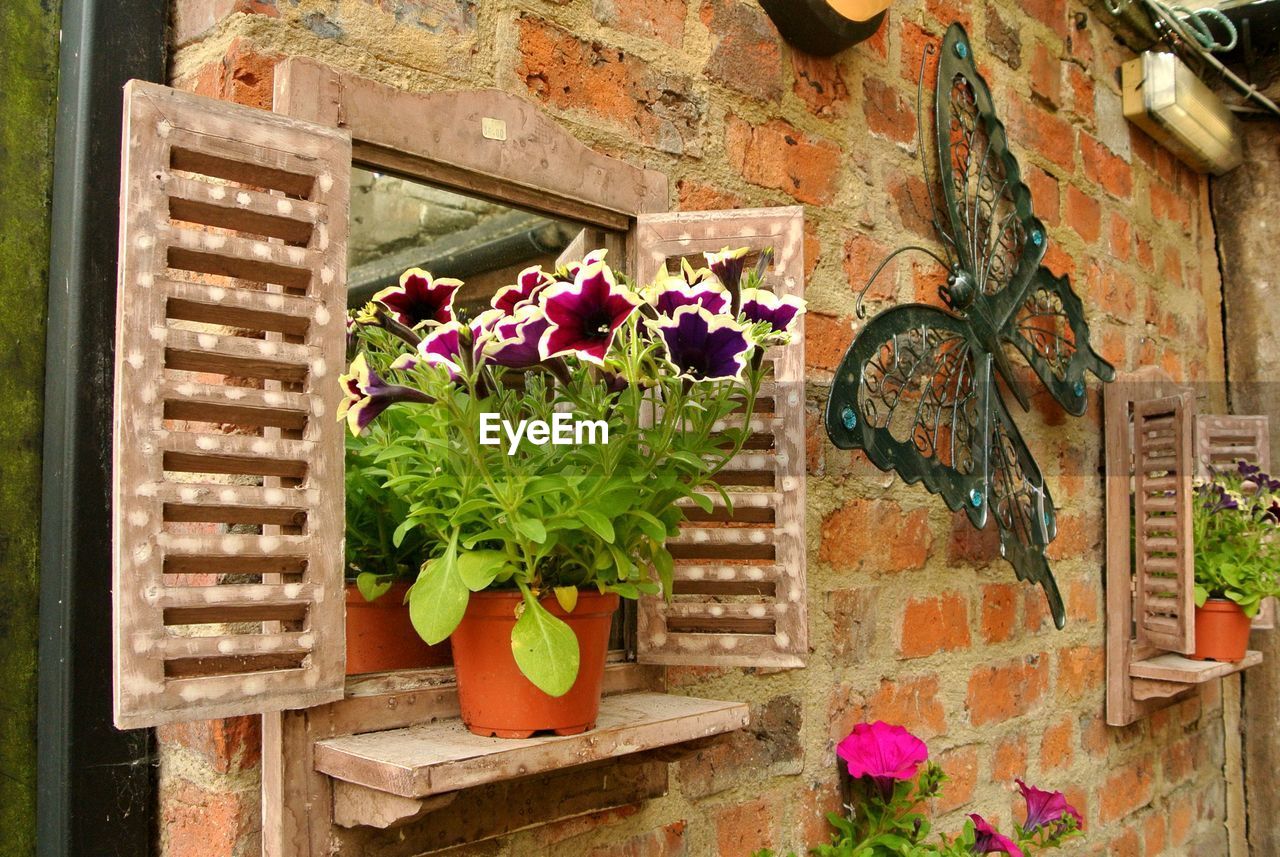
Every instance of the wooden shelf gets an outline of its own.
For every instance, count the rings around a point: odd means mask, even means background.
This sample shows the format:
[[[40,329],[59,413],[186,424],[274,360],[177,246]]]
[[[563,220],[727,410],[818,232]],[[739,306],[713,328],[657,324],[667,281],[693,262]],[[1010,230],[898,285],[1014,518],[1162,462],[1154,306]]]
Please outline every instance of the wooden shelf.
[[[1187,684],[1198,684],[1235,673],[1262,662],[1262,652],[1250,650],[1242,660],[1234,662],[1200,661],[1170,653],[1163,654],[1144,660],[1133,662],[1130,666],[1130,677]]]
[[[457,718],[405,728],[337,737],[316,742],[314,754],[315,769],[339,780],[406,798],[418,799],[463,789],[657,749],[713,736],[745,727],[749,719],[746,703],[707,700],[646,691],[604,697],[595,730],[574,736],[545,736],[522,739],[485,738],[470,733]]]

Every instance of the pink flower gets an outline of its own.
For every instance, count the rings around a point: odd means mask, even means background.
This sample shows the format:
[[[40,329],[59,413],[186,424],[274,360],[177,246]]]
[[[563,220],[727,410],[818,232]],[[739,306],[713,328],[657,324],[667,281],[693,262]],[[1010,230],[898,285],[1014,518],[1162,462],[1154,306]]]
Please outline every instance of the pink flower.
[[[611,269],[601,261],[579,266],[574,282],[558,283],[541,291],[539,298],[549,324],[540,343],[540,352],[543,359],[570,354],[601,366],[619,327],[636,311],[641,298],[617,282]]]
[[[891,790],[892,782],[909,780],[915,777],[919,768],[929,757],[925,743],[900,726],[877,721],[870,724],[857,724],[853,730],[837,747],[837,755],[847,763],[849,774],[853,777],[871,777],[884,791],[887,785]]]
[[[401,275],[399,285],[383,289],[373,296],[372,300],[383,307],[398,322],[408,328],[413,328],[430,323],[448,323],[454,319],[452,307],[456,293],[463,284],[459,280],[448,278],[433,279],[430,273],[417,268],[411,268]]]
[[[1024,857],[1022,851],[1014,841],[998,832],[984,819],[975,813],[968,816],[974,824],[975,832],[975,839],[972,854],[989,854],[993,853],[1011,855],[1011,857]]]
[[[491,306],[509,316],[515,314],[517,308],[532,301],[545,286],[555,282],[553,278],[542,270],[540,266],[534,266],[525,269],[518,275],[516,283],[499,289],[491,301]]]
[[[1066,817],[1075,819],[1075,829],[1082,829],[1083,820],[1079,812],[1068,803],[1062,792],[1056,791],[1050,792],[1028,785],[1019,778],[1016,782],[1026,803],[1026,820],[1023,828],[1029,832],[1050,825],[1064,826]]]

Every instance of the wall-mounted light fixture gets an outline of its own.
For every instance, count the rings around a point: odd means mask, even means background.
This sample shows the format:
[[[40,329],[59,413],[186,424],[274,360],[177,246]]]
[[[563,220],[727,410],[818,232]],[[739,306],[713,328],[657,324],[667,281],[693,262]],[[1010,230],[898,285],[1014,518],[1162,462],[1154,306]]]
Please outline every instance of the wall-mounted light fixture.
[[[1243,160],[1242,145],[1236,119],[1224,103],[1186,66],[1174,54],[1148,51],[1122,65],[1123,110],[1126,117],[1194,169],[1219,175],[1239,166]]]
[[[881,26],[891,0],[759,0],[786,42],[805,52],[821,56],[832,55],[868,38]]]

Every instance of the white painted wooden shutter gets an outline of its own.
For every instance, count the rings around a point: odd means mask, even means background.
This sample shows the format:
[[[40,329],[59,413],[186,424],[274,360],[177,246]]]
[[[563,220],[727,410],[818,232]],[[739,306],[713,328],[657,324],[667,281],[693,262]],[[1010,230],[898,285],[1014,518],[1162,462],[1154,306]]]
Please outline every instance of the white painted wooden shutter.
[[[135,80],[126,85],[115,372],[113,589],[115,722],[121,728],[311,706],[342,697],[345,653],[343,599],[343,446],[336,411],[345,356],[346,233],[351,144],[348,133]]]
[[[805,538],[804,339],[801,326],[790,345],[770,349],[765,358],[772,369],[752,420],[753,433],[746,448],[720,481],[735,498],[732,519],[718,497],[711,515],[690,506],[690,520],[669,546],[676,559],[673,601],[657,597],[641,599],[638,614],[638,657],[648,663],[775,667],[802,667],[808,652]],[[680,258],[688,257],[697,268],[704,264],[701,254],[745,246],[757,251],[772,247],[774,260],[766,285],[780,294],[804,295],[803,208],[798,207],[641,215],[636,226],[636,282],[649,284],[664,267],[677,272]]]
[[[1271,472],[1269,421],[1266,415],[1211,415],[1203,414],[1196,417],[1195,445],[1197,461],[1197,474],[1202,478],[1208,476],[1211,468],[1232,468],[1241,460],[1257,466],[1267,473]],[[1276,618],[1276,599],[1265,598],[1250,626],[1258,630],[1274,630]]]
[[[1192,449],[1195,401],[1190,393],[1133,402],[1134,513],[1135,517],[1135,622],[1137,643],[1185,654],[1194,651],[1194,549],[1192,531],[1192,481],[1195,465]]]

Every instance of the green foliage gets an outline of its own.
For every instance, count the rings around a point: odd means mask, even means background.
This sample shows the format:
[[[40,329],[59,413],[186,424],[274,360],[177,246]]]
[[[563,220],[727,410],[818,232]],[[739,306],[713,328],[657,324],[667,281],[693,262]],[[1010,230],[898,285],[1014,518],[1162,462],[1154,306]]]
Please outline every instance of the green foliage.
[[[1249,617],[1256,615],[1263,599],[1280,594],[1280,549],[1276,547],[1277,521],[1280,517],[1280,482],[1242,461],[1236,468],[1215,473],[1209,480],[1197,483],[1193,505],[1193,535],[1195,551],[1195,602],[1200,607],[1210,598],[1226,598],[1238,604]]]

